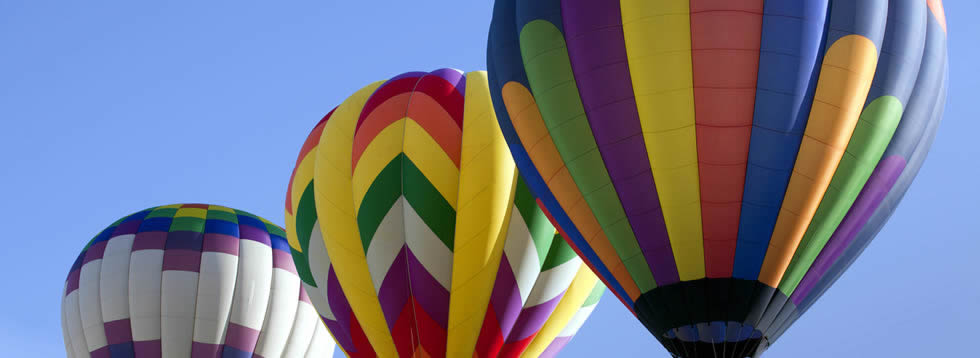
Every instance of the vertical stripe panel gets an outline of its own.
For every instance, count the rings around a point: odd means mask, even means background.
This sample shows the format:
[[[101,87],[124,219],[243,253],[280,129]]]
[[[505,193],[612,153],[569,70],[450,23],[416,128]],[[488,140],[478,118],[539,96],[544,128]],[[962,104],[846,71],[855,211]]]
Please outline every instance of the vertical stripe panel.
[[[489,100],[489,89],[485,72],[468,72],[466,76],[466,94],[462,138],[459,192],[454,241],[454,254],[456,258],[453,268],[447,339],[447,356],[469,356],[473,354],[484,315],[487,309],[493,284],[501,258],[510,217],[516,178],[516,171],[503,137],[485,134],[500,131]]]
[[[621,6],[627,54],[640,121],[670,240],[680,279],[684,281],[705,278],[704,251],[702,237],[697,145],[695,126],[695,116],[691,48],[690,5],[687,0],[672,0],[652,2],[637,0],[621,0]]]
[[[747,163],[759,66],[759,55],[763,17],[763,0],[734,2],[711,0],[691,0],[691,37],[696,131],[705,263],[706,277],[718,278],[731,276],[738,233],[738,224]]]
[[[563,0],[562,5],[562,23],[575,80],[598,148],[635,238],[656,283],[661,286],[674,283],[679,280],[655,184],[642,134],[626,53],[620,7],[618,1],[600,2],[580,0]]]
[[[755,105],[746,176],[739,220],[739,230],[732,277],[752,280],[757,279],[795,160],[811,106],[823,55],[825,24],[829,5],[827,0],[765,0],[759,63],[760,70],[755,98]]]
[[[777,286],[821,200],[839,163],[855,127],[874,75],[887,12],[887,0],[865,0],[853,2],[849,0],[834,0],[832,4],[828,35],[830,44],[824,58],[813,103],[798,155],[758,280],[773,287]]]

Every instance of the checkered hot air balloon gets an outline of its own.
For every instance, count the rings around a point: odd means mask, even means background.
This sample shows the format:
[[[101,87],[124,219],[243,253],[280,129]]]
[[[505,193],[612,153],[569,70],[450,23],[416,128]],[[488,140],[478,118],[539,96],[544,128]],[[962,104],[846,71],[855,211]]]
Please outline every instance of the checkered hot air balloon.
[[[946,26],[941,0],[496,0],[488,42],[488,63],[491,91],[500,125],[523,178],[596,273],[670,352],[679,357],[743,357],[761,354],[845,271],[887,221],[922,164],[942,116],[947,86]]]
[[[335,345],[300,284],[283,229],[250,213],[221,206],[201,204],[179,204],[150,208],[122,218],[105,229],[89,242],[70,269],[62,301],[62,325],[67,356],[71,358],[133,357],[137,358],[234,357],[331,357]]]
[[[517,173],[493,113],[485,71],[467,73],[444,68],[430,73],[412,72],[369,85],[351,96],[318,123],[301,149],[286,198],[287,234],[299,274],[320,315],[344,352],[351,357],[481,357],[554,356],[586,320],[604,288],[560,236]]]

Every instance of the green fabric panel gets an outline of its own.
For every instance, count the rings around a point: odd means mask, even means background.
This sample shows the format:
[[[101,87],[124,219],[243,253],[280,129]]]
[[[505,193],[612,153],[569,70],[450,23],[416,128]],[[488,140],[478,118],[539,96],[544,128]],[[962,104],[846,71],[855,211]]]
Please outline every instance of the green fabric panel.
[[[593,289],[587,297],[582,306],[582,307],[586,307],[597,304],[600,299],[605,291],[605,287],[601,281],[597,281]]]
[[[385,167],[372,182],[367,191],[357,214],[357,223],[364,251],[366,253],[374,234],[387,213],[402,194],[401,179],[402,162],[405,158],[403,153],[397,156],[389,163]]]
[[[551,245],[551,241],[555,233],[555,228],[547,217],[537,204],[535,198],[521,176],[519,174],[515,194],[514,204],[524,221],[529,233],[530,233],[538,255],[539,265],[543,265]]]
[[[269,222],[266,222],[266,228],[270,235],[273,235],[285,238],[286,236],[285,230],[280,227],[279,226]]]
[[[206,216],[207,220],[221,220],[237,224],[238,222],[238,217],[236,214],[224,211],[216,210],[208,210]]]
[[[144,220],[152,218],[156,218],[160,217],[165,218],[172,218],[176,214],[177,210],[176,208],[160,208],[154,209],[144,218]]]
[[[903,108],[899,100],[893,96],[882,96],[871,102],[862,113],[839,165],[832,178],[829,188],[824,195],[810,224],[800,243],[788,268],[779,285],[779,289],[787,296],[791,295],[837,228],[849,210],[880,160],[892,137],[902,116]]]
[[[456,213],[449,203],[431,183],[410,159],[401,154],[403,158],[403,194],[408,202],[424,222],[452,252],[454,248]]]
[[[634,264],[627,266],[629,273],[640,287],[649,286],[652,281],[652,274],[640,250],[632,229],[611,232],[606,229],[627,218],[615,190],[595,191],[601,188],[613,189],[610,178],[600,155],[583,107],[571,67],[563,35],[553,24],[543,20],[534,20],[525,25],[520,32],[521,51],[528,78],[535,100],[556,147],[569,172],[609,240],[619,244],[614,246],[618,256],[623,259],[633,258]]]
[[[310,267],[308,255],[309,243],[313,229],[318,218],[315,207],[314,185],[314,181],[311,180],[301,195],[294,218],[295,222],[297,236],[300,246],[300,250],[290,250],[296,267],[298,275],[302,281],[314,287],[317,286]]]
[[[205,227],[205,220],[200,218],[192,217],[178,217],[173,219],[170,228],[170,232],[181,231],[202,232],[203,234]]]
[[[567,262],[573,258],[577,257],[577,255],[570,245],[567,244],[560,234],[554,234],[552,238],[550,250],[548,251],[547,256],[541,270],[542,272],[551,269]]]

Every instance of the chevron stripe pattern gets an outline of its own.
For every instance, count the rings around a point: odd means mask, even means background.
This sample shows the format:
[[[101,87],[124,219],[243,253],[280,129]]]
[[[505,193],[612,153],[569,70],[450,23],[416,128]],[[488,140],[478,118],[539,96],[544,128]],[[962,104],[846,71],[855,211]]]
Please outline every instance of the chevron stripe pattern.
[[[291,179],[286,200],[287,234],[297,269],[320,315],[344,352],[350,356],[443,357],[447,356],[516,357],[526,353],[565,300],[580,307],[592,296],[583,293],[566,298],[570,288],[598,282],[556,230],[516,171],[492,110],[485,73],[442,69],[430,72],[410,72],[363,88],[322,119],[304,142]],[[565,310],[559,321],[574,325],[575,311]],[[559,336],[555,329],[548,342]]]

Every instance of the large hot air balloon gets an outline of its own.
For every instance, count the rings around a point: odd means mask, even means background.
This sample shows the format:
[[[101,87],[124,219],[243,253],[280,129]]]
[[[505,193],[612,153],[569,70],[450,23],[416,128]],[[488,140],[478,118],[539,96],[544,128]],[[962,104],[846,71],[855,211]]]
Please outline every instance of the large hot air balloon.
[[[553,356],[571,338],[591,312],[604,287],[561,238],[518,175],[494,116],[485,72],[464,73],[450,68],[427,73],[410,72],[363,87],[322,119],[303,144],[289,187],[286,201],[287,235],[300,276],[316,307],[341,348],[350,357],[482,357]]]
[[[938,0],[632,0],[610,1],[568,0],[496,0],[488,44],[488,61],[491,91],[500,125],[526,183],[595,272],[673,355],[683,357],[746,357],[760,354],[835,281],[884,225],[922,164],[941,117],[946,95],[946,34],[942,3]]]
[[[89,242],[72,266],[65,287],[62,303],[62,324],[67,357],[118,357],[152,358],[219,357],[324,357],[332,355],[334,343],[300,284],[282,228],[249,213],[216,205],[196,204],[180,204],[150,208],[122,218],[105,229]]]

